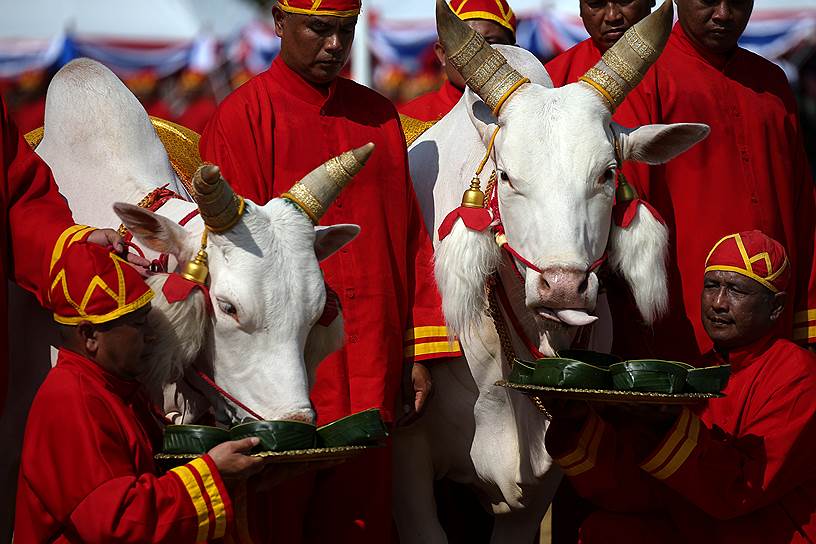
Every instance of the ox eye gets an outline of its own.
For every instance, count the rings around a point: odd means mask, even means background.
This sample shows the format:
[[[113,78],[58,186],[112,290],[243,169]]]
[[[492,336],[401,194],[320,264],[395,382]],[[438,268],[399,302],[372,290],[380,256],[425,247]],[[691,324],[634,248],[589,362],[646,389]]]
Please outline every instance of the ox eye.
[[[223,300],[218,300],[217,302],[220,311],[229,316],[237,320],[237,310],[235,306],[231,303]]]
[[[610,167],[600,176],[597,181],[598,185],[603,185],[615,183],[614,182],[616,174],[616,167]]]
[[[509,176],[508,175],[505,171],[500,171],[500,177],[502,181],[509,182],[510,180]]]

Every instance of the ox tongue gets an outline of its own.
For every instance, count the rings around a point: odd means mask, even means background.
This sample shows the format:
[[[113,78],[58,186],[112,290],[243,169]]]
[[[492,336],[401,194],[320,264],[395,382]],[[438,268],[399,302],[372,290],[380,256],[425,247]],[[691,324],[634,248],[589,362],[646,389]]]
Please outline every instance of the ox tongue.
[[[566,309],[567,310],[560,310],[556,311],[556,316],[564,323],[571,326],[582,326],[590,324],[596,321],[599,318],[596,316],[592,316],[583,311]]]

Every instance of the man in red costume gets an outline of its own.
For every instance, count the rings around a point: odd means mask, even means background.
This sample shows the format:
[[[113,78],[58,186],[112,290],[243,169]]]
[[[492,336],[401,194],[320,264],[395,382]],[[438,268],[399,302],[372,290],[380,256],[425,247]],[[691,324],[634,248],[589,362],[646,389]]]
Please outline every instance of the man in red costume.
[[[756,228],[783,242],[788,249],[793,277],[780,334],[804,343],[816,342],[816,298],[814,261],[814,189],[805,153],[793,95],[781,69],[736,45],[749,19],[753,3],[740,0],[718,0],[714,2],[678,0],[678,21],[661,57],[616,113],[615,120],[626,126],[653,123],[702,122],[712,127],[709,137],[663,167],[625,169],[629,182],[654,206],[667,222],[671,235],[669,272],[670,314],[651,329],[623,315],[618,304],[615,333],[615,350],[624,355],[693,360],[711,348],[711,342],[698,319],[700,272],[698,267],[712,243],[729,232]],[[585,66],[577,66],[568,78],[579,76]],[[546,68],[560,65],[557,60]]]
[[[281,52],[268,70],[241,86],[223,102],[201,138],[201,157],[218,164],[240,194],[262,204],[288,190],[298,180],[322,162],[349,149],[372,141],[377,146],[369,162],[324,215],[325,223],[356,223],[363,228],[357,240],[324,263],[324,275],[341,297],[347,345],[320,364],[312,394],[320,425],[371,407],[378,407],[388,423],[405,414],[394,411],[406,361],[411,369],[414,390],[406,408],[419,413],[430,391],[430,375],[423,362],[459,354],[458,346],[449,345],[432,272],[432,250],[408,173],[406,149],[397,114],[392,104],[374,92],[338,75],[348,59],[360,4],[360,0],[281,0],[273,9],[276,31],[281,38]],[[387,543],[391,537],[389,448],[368,452],[334,469],[308,475],[284,489],[276,489],[263,517],[270,519],[275,533],[257,531],[267,538],[294,544],[304,540],[323,542]]]
[[[816,356],[779,336],[792,270],[782,245],[756,230],[726,236],[716,243],[706,260],[701,301],[702,323],[715,347],[703,360],[703,365],[731,365],[731,377],[721,397],[701,406],[672,413],[653,406],[625,409],[569,402],[553,407],[555,416],[546,434],[547,448],[580,494],[600,508],[583,522],[580,541],[587,544],[705,542],[750,544],[812,542],[816,539],[816,469],[811,459],[816,443]]]
[[[259,443],[256,437],[220,444],[205,455],[158,477],[153,461],[153,447],[161,443],[161,429],[137,378],[147,372],[145,352],[149,350],[152,334],[147,319],[153,293],[136,270],[104,248],[84,242],[65,239],[54,249],[49,266],[49,286],[46,304],[53,312],[64,341],[55,366],[35,396],[27,423],[18,486],[14,541],[23,544],[70,542],[196,543],[223,537],[232,517],[232,506],[221,476],[241,477],[261,469],[262,459],[240,454]]]
[[[57,241],[77,237],[104,246],[113,245],[117,251],[125,250],[121,238],[111,229],[93,229],[89,227],[75,226],[65,199],[59,193],[50,171],[47,166],[31,149],[10,118],[4,101],[0,100],[0,190],[3,196],[0,205],[6,221],[1,243],[2,275],[0,279],[0,368],[0,412],[2,412],[7,390],[8,372],[7,300],[8,296],[7,280],[13,281],[25,289],[35,294],[42,303],[48,279],[47,275],[43,275],[43,262],[50,258]],[[139,264],[147,263],[136,259]]]
[[[489,44],[515,45],[517,21],[515,15],[506,0],[451,0],[450,5],[452,10],[473,29],[483,36]],[[440,42],[435,42],[434,47],[435,53],[446,74],[447,78],[438,90],[418,97],[402,105],[399,109],[401,115],[424,122],[435,122],[448,113],[459,100],[464,92],[465,82],[457,70],[446,62],[446,54]]]

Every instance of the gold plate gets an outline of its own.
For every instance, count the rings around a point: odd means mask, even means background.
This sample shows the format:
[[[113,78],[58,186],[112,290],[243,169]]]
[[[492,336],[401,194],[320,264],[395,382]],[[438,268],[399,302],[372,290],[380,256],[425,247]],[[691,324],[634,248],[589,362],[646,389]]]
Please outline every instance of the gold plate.
[[[253,456],[264,458],[270,463],[289,463],[309,461],[315,461],[336,460],[353,457],[365,450],[375,448],[380,446],[343,446],[327,448],[315,448],[300,450],[280,451],[282,452],[268,451],[252,454]],[[174,463],[183,464],[202,456],[204,454],[169,454],[162,453],[154,455],[154,459],[168,465]]]
[[[695,404],[711,399],[724,397],[724,395],[715,393],[690,393],[670,394],[650,392],[606,390],[571,388],[559,388],[543,386],[511,383],[504,380],[497,381],[495,385],[505,387],[519,391],[526,395],[574,400],[582,400],[590,402],[624,403],[670,405]]]

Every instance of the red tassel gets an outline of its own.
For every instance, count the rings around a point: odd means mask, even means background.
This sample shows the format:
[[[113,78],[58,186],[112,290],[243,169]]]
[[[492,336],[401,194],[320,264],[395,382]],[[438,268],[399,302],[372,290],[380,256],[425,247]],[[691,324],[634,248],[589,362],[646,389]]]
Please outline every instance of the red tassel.
[[[172,304],[187,299],[195,288],[199,288],[204,294],[209,313],[213,312],[207,287],[201,284],[187,279],[176,273],[170,273],[163,286],[162,291],[168,302]]]
[[[660,223],[665,225],[665,221],[656,209],[647,202],[639,198],[635,199],[616,203],[613,209],[613,217],[616,225],[627,229],[635,217],[637,210],[637,205],[642,204]]]
[[[486,208],[472,208],[460,206],[449,213],[444,220],[438,229],[438,233],[440,241],[449,235],[457,219],[461,218],[468,229],[480,232],[489,228],[492,222],[492,218],[489,212]]]

